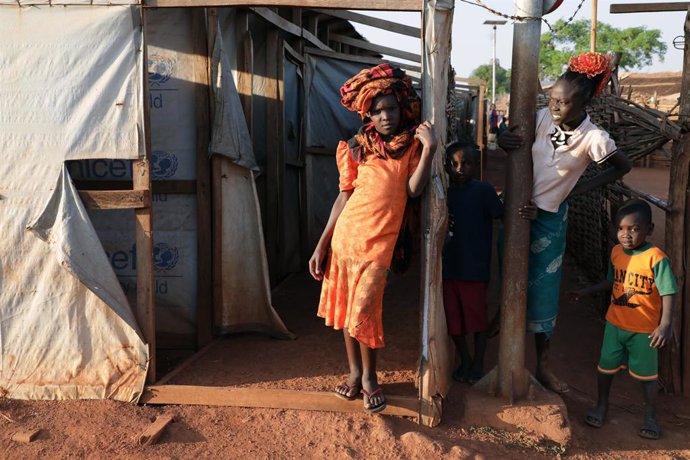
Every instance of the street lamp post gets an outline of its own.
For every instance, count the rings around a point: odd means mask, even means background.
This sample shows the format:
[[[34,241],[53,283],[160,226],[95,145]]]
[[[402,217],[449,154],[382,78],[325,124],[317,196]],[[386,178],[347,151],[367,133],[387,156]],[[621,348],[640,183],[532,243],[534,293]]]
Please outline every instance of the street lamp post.
[[[496,33],[497,25],[502,25],[506,24],[507,20],[487,20],[482,24],[488,25],[492,25],[493,31],[493,48],[492,71],[492,104],[496,105],[495,104],[496,100]]]

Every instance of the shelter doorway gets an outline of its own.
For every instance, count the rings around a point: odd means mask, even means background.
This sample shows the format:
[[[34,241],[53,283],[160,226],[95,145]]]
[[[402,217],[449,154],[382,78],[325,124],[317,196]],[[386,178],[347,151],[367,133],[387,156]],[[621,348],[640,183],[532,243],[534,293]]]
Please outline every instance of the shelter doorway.
[[[335,162],[335,149],[339,140],[351,137],[361,123],[358,116],[340,107],[338,90],[341,83],[361,69],[372,66],[371,62],[359,62],[352,56],[345,59],[310,51],[300,55],[281,37],[269,33],[259,48],[267,55],[254,60],[274,61],[268,50],[279,51],[276,66],[265,64],[265,81],[278,80],[275,88],[261,88],[263,97],[242,100],[245,115],[251,122],[252,139],[260,172],[255,180],[272,290],[270,305],[277,312],[278,322],[297,336],[296,340],[275,340],[266,335],[250,332],[262,331],[285,338],[279,329],[258,327],[249,320],[242,294],[245,284],[227,285],[237,274],[239,265],[231,261],[237,258],[238,244],[227,244],[238,239],[237,233],[257,231],[250,226],[238,227],[228,236],[228,227],[242,215],[252,214],[228,195],[237,194],[240,186],[233,177],[251,181],[251,177],[224,158],[214,159],[211,176],[214,187],[215,255],[220,258],[221,275],[215,314],[216,331],[236,333],[223,336],[157,383],[171,387],[195,386],[194,392],[228,391],[234,388],[291,391],[290,397],[305,397],[294,390],[315,397],[312,408],[319,408],[318,401],[326,397],[326,406],[342,402],[330,393],[348,371],[342,332],[323,327],[323,320],[316,317],[320,287],[306,272],[306,263],[325,224],[338,191],[338,174]],[[417,416],[419,395],[415,385],[420,352],[419,289],[420,258],[417,253],[407,274],[390,276],[384,303],[384,323],[387,346],[379,355],[380,374],[394,413]],[[347,410],[363,410],[359,404],[341,406]],[[288,397],[271,393],[270,398]],[[252,84],[252,94],[256,95],[256,86]],[[242,83],[237,87],[242,96]]]

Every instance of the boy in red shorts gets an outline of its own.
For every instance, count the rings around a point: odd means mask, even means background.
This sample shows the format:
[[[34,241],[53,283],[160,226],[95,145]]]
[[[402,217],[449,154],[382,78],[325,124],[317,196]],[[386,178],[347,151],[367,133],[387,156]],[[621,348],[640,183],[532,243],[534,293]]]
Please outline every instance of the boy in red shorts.
[[[446,170],[450,178],[447,201],[449,216],[449,232],[443,253],[443,289],[444,305],[449,333],[453,339],[460,357],[460,364],[453,374],[454,380],[473,383],[483,377],[483,362],[488,328],[486,294],[489,279],[492,243],[493,219],[503,217],[503,207],[493,186],[473,178],[480,154],[472,143],[456,142],[449,145],[446,150]],[[474,357],[470,354],[466,337],[474,333]]]
[[[608,408],[608,399],[613,377],[619,370],[627,368],[631,376],[641,382],[645,406],[645,417],[638,435],[648,439],[659,439],[660,429],[656,414],[658,351],[671,337],[674,299],[678,290],[669,259],[664,252],[646,241],[653,228],[650,205],[641,200],[630,200],[622,205],[616,214],[617,236],[619,243],[612,250],[607,279],[598,284],[572,293],[577,297],[612,288],[611,302],[606,316],[606,324],[598,370],[598,405],[587,413],[584,421],[590,426],[601,427],[605,420]]]

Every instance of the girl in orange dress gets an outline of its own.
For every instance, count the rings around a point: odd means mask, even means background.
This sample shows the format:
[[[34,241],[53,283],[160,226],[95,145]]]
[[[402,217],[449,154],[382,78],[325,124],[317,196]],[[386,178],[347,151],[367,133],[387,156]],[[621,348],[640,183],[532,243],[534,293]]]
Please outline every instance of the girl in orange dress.
[[[404,72],[387,64],[382,64],[370,69],[365,69],[346,82],[341,89],[342,103],[349,110],[358,112],[364,123],[356,135],[347,142],[341,141],[337,149],[336,158],[340,175],[338,195],[323,233],[309,262],[310,273],[317,280],[323,280],[318,316],[324,318],[327,326],[343,330],[350,372],[346,381],[335,388],[335,395],[352,400],[361,392],[364,396],[364,408],[371,413],[385,409],[386,401],[376,375],[376,350],[384,346],[382,319],[382,303],[385,284],[408,197],[419,197],[428,180],[430,165],[437,143],[432,125],[427,121],[420,124],[420,101]],[[325,272],[321,267],[330,248],[330,252]]]

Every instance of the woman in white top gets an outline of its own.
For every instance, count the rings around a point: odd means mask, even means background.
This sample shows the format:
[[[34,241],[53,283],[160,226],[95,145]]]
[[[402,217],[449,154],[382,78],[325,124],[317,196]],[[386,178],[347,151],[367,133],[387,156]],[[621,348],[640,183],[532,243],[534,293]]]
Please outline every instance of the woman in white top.
[[[568,206],[566,201],[569,196],[586,192],[620,178],[630,170],[631,165],[624,153],[617,149],[609,134],[592,123],[585,109],[590,100],[601,92],[608,82],[611,70],[609,55],[596,53],[585,53],[570,59],[568,69],[553,86],[548,107],[537,111],[535,140],[532,146],[533,172],[533,184],[532,199],[538,209],[538,217],[531,223],[527,308],[527,331],[535,334],[537,365],[535,376],[546,388],[559,393],[567,391],[569,387],[554,376],[549,365],[549,348],[558,313],[562,258],[565,250]],[[513,150],[521,147],[522,139],[513,128],[501,134],[498,143],[505,150]],[[611,167],[591,179],[577,182],[591,161]]]

